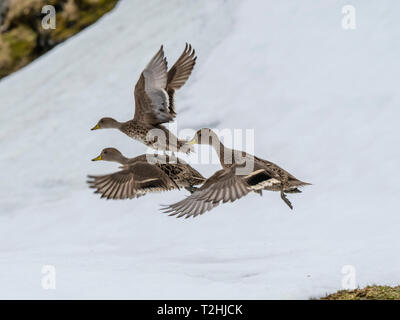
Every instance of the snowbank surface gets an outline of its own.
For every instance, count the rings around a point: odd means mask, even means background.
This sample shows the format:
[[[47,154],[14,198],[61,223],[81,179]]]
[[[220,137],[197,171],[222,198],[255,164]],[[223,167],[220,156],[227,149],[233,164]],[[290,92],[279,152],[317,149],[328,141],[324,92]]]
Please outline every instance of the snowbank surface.
[[[0,162],[2,170],[0,188],[0,298],[185,298],[305,299],[319,296],[342,288],[342,267],[349,264],[355,268],[356,284],[398,284],[400,267],[399,214],[397,207],[400,178],[398,171],[400,153],[398,132],[400,96],[398,86],[400,46],[399,1],[351,1],[356,10],[357,26],[356,30],[344,30],[341,25],[343,1],[218,1],[125,1],[98,22],[18,72],[0,81]],[[111,172],[118,167],[111,163],[89,162],[104,147],[115,146],[129,157],[144,153],[147,147],[113,130],[89,131],[101,116],[111,116],[123,121],[134,115],[133,87],[143,67],[163,43],[170,66],[182,51],[186,41],[192,43],[198,55],[196,67],[189,81],[177,94],[178,128],[253,128],[255,132],[255,153],[282,166],[300,179],[314,183],[298,195],[288,195],[295,207],[291,212],[276,193],[252,194],[235,203],[223,205],[195,219],[177,219],[161,214],[157,206],[183,199],[187,191],[149,195],[133,201],[104,201],[87,188],[85,175]],[[41,285],[43,264],[56,267],[56,290],[44,290]],[[220,166],[194,164],[207,177]]]

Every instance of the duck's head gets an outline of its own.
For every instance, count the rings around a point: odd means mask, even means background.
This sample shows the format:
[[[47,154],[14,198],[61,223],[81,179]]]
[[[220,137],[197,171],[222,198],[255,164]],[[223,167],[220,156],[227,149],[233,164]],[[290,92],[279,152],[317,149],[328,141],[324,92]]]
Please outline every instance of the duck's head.
[[[213,145],[217,143],[219,143],[219,139],[217,135],[211,129],[207,128],[202,128],[196,132],[192,140],[187,143],[191,145],[196,144],[204,144]]]
[[[92,161],[98,161],[100,160],[117,162],[120,163],[124,161],[124,159],[126,159],[121,153],[121,152],[114,148],[106,148],[104,149],[103,149],[99,156],[95,157],[97,158],[92,159]]]
[[[112,118],[106,117],[103,118],[98,121],[98,122],[91,130],[103,129],[110,128],[119,128],[121,124],[119,122]]]

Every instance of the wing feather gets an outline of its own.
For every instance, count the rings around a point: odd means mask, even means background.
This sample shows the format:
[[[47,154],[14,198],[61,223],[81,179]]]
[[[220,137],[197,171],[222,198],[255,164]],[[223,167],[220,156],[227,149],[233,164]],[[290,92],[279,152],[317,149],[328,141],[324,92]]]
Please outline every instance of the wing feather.
[[[244,196],[251,191],[250,187],[246,183],[246,177],[242,176],[236,175],[234,165],[229,169],[223,169],[218,171],[208,179],[205,182],[199,189],[183,200],[165,207],[161,210],[172,215],[177,215],[177,217],[189,216],[196,216],[210,210],[221,203],[232,202],[237,200]]]
[[[174,93],[185,84],[192,71],[196,61],[195,53],[190,44],[186,44],[185,48],[183,52],[171,69],[167,73],[167,61],[164,56],[163,45],[160,49],[150,61],[142,73],[135,87],[135,112],[134,119],[151,125],[155,125],[171,121],[175,118],[176,114],[174,103]]]
[[[111,174],[99,176],[88,176],[88,183],[90,188],[94,188],[96,193],[101,194],[101,198],[114,199],[129,199],[141,196],[149,192],[156,192],[165,191],[173,189],[179,189],[175,182],[168,177],[164,172],[155,165],[144,162],[139,162],[131,165],[127,168]]]
[[[167,61],[164,56],[163,45],[151,60],[143,71],[135,87],[135,111],[134,120],[141,121],[153,125],[154,125],[170,121],[174,118],[169,113],[169,98],[166,90],[167,84]]]
[[[174,117],[176,116],[175,103],[174,95],[176,90],[180,89],[186,82],[191,74],[197,59],[195,55],[195,51],[190,44],[186,43],[184,51],[172,67],[168,72],[167,87],[166,89],[168,94],[169,100],[169,110],[170,114]]]

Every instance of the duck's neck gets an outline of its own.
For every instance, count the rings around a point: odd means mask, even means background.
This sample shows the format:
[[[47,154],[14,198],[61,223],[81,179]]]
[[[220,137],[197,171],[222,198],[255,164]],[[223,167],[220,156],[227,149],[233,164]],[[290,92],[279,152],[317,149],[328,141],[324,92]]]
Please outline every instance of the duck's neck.
[[[121,130],[122,125],[123,127],[124,122],[120,122],[116,120],[115,121],[114,125],[113,123],[113,128],[120,130]]]
[[[106,121],[108,122],[104,124],[103,127],[104,128],[118,129],[121,130],[121,128],[124,123],[122,122],[120,122],[112,118],[110,118]]]
[[[230,149],[224,146],[224,144],[223,144],[215,133],[213,133],[211,143],[212,146],[217,153],[222,167],[229,167],[232,165],[233,161],[233,154],[232,149]]]
[[[123,165],[128,164],[129,161],[130,160],[122,155],[118,156],[116,159],[115,157],[115,162],[117,162]]]

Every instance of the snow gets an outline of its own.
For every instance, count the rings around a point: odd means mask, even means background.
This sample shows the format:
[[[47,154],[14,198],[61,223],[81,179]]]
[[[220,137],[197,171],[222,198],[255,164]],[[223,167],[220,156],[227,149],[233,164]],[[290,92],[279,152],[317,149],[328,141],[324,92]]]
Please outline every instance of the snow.
[[[400,182],[397,167],[400,159],[398,126],[400,95],[398,88],[400,22],[397,14],[399,1],[351,1],[356,10],[357,26],[356,30],[343,30],[341,25],[343,1],[268,1],[124,1],[93,25],[18,72],[0,81],[0,133],[2,178],[0,188],[0,299],[25,298],[50,299],[68,298],[197,299],[203,298],[244,299],[305,299],[342,289],[342,266],[354,265],[357,285],[377,284],[398,285],[400,265],[398,233],[400,222],[397,201]],[[203,127],[255,129],[255,154],[278,164],[302,180],[312,182],[301,195],[288,195],[294,206],[293,212],[284,204],[277,193],[251,194],[238,202],[222,205],[196,219],[176,219],[159,213],[159,204],[168,204],[183,199],[187,191],[149,195],[132,201],[104,201],[87,188],[85,175],[109,172],[118,169],[115,164],[89,161],[105,147],[114,146],[130,157],[146,152],[146,147],[113,130],[89,130],[103,115],[125,120],[133,115],[133,87],[142,69],[163,43],[170,66],[183,50],[186,40],[195,47],[198,57],[194,72],[177,96],[178,129]],[[44,290],[41,285],[43,264],[56,267],[56,290]],[[193,164],[207,177],[218,169],[218,165]]]

